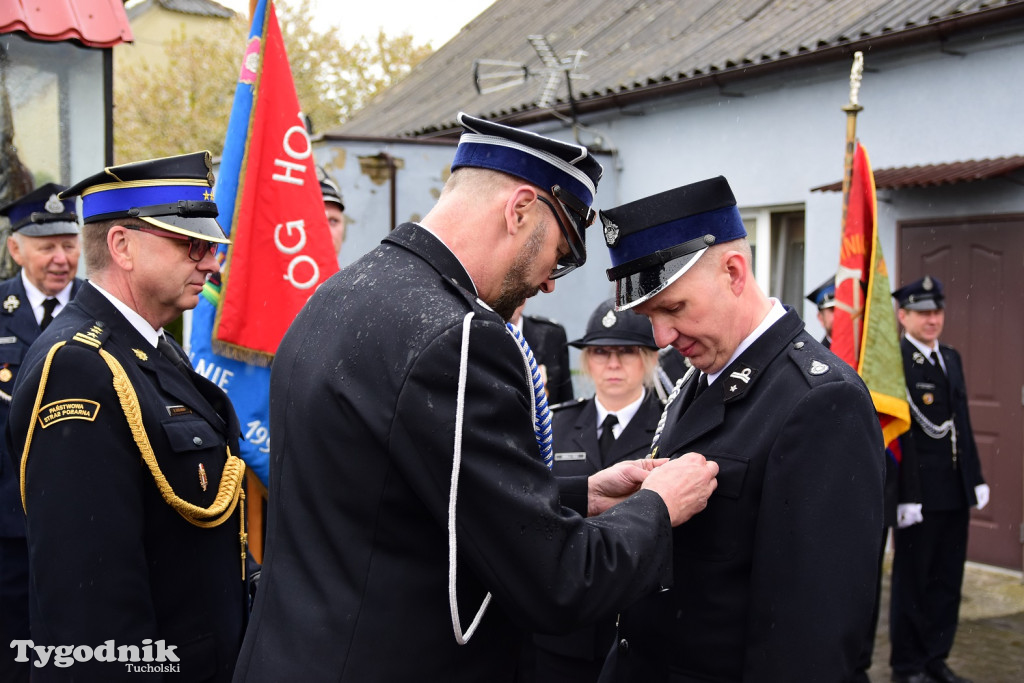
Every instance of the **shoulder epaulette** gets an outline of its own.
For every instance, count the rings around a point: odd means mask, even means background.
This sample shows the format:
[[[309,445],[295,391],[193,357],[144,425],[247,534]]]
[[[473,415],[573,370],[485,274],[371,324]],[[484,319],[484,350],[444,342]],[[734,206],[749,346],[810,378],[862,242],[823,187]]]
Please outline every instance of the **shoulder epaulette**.
[[[86,324],[75,333],[68,344],[76,344],[97,350],[100,349],[110,333],[104,323],[100,321],[94,321]]]
[[[551,412],[562,410],[566,408],[577,406],[586,401],[588,399],[580,397],[549,406],[549,409]]]
[[[801,370],[804,377],[812,387],[841,379],[844,374],[844,366],[848,366],[804,332],[791,342],[790,346],[789,357]]]

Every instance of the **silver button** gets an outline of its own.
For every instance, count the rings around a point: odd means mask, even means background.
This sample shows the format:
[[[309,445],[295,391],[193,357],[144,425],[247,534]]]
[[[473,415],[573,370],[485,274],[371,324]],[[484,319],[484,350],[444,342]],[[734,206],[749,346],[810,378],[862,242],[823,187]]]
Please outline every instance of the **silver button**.
[[[193,443],[197,446],[201,446],[203,445],[203,441],[201,437],[197,436],[196,435],[193,439]]]
[[[794,346],[795,349],[799,349],[803,348],[804,344],[804,342],[797,342]]]

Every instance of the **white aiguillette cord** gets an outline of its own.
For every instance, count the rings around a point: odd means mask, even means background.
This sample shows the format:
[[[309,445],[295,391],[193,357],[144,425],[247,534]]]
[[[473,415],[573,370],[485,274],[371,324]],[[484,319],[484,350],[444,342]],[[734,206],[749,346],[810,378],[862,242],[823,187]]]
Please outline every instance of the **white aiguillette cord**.
[[[467,376],[470,326],[474,313],[470,312],[464,317],[460,359],[453,459],[448,516],[449,558],[449,599],[452,623],[456,641],[461,645],[467,644],[480,623],[492,597],[490,592],[486,595],[471,624],[466,632],[462,631],[458,606],[456,585],[457,569],[456,507],[458,487],[458,479],[461,465],[462,431],[464,416],[466,380]]]

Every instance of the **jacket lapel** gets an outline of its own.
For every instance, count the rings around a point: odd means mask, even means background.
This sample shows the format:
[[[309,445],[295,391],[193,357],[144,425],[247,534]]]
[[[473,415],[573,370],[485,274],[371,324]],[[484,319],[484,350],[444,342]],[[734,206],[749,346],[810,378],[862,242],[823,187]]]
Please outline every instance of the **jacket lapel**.
[[[786,346],[804,327],[798,315],[790,308],[783,317],[772,325],[720,374],[718,378],[697,398],[689,406],[679,399],[680,407],[669,412],[659,448],[659,455],[667,457],[684,450],[688,445],[721,425],[725,421],[728,404],[744,400],[753,390],[764,371]],[[689,397],[694,393],[698,375],[695,371],[688,382],[694,386],[683,386],[683,396]]]
[[[657,421],[661,411],[661,405],[653,391],[648,390],[641,406],[614,443],[611,455],[611,462],[617,462],[627,458],[638,451],[642,451],[635,457],[642,457],[648,454]]]
[[[224,425],[224,420],[216,412],[211,404],[185,375],[180,372],[170,359],[164,358],[162,353],[148,342],[105,297],[93,288],[83,288],[75,301],[92,317],[108,326],[113,334],[107,343],[117,348],[120,358],[132,358],[139,369],[153,378],[161,390],[206,419],[210,424],[220,427]]]
[[[604,467],[601,461],[597,434],[596,433],[597,425],[596,421],[597,417],[596,402],[592,398],[579,413],[574,424],[573,445],[581,452],[586,453],[589,464],[597,471]]]

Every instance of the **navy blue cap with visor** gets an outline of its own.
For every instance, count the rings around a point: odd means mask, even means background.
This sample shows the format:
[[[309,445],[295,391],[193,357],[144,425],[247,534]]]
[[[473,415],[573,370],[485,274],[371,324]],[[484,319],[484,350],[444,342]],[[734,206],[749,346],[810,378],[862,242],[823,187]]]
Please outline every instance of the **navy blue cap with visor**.
[[[136,218],[163,230],[215,243],[230,243],[216,219],[218,212],[212,190],[214,182],[210,152],[200,152],[131,163],[107,168],[83,180],[61,193],[62,198],[82,196],[82,219],[85,224],[121,218]]]
[[[910,283],[893,292],[892,296],[896,299],[900,308],[912,311],[919,311],[940,310],[944,308],[944,296],[942,283],[938,278],[927,276]]]
[[[53,183],[47,183],[0,208],[0,215],[8,216],[12,232],[28,236],[39,237],[62,235],[78,235],[79,229],[74,200],[61,200],[58,195],[66,188]]]
[[[835,276],[832,276],[807,295],[806,299],[816,305],[819,311],[822,310],[835,307]]]
[[[616,309],[620,311],[629,309],[655,296],[678,279],[690,269],[711,245],[744,238],[747,234],[726,178],[718,176],[653,195],[600,213],[612,266],[607,272],[608,279],[616,284]]]
[[[569,220],[570,226],[564,225],[558,213],[552,209],[559,226],[569,245],[570,253],[561,259],[551,277],[559,277],[582,265],[586,261],[585,229],[594,222],[595,212],[591,209],[603,169],[586,147],[550,138],[531,132],[476,118],[460,112],[456,119],[465,128],[451,166],[452,172],[462,167],[486,168],[520,178],[548,192],[554,197]],[[550,205],[542,196],[541,200]]]

